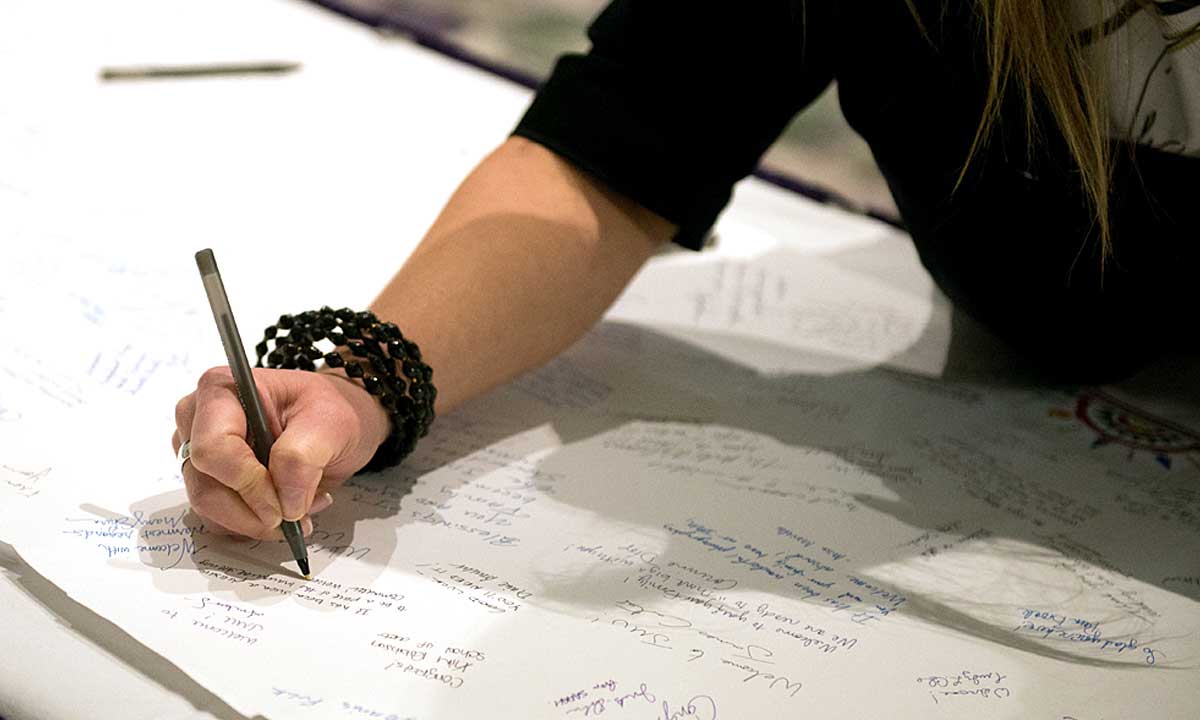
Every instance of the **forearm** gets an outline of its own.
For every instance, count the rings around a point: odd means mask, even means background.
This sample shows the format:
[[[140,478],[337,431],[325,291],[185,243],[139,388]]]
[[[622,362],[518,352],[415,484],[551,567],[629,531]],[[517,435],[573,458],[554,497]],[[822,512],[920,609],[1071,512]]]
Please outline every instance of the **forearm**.
[[[675,231],[670,223],[607,189],[539,145],[514,137],[495,151],[460,186],[417,249],[371,305],[380,318],[394,322],[421,347],[439,389],[437,408],[442,413],[552,358],[577,339],[600,318],[639,268]]]
[[[421,347],[439,389],[437,409],[443,412],[547,360],[573,342],[599,318],[642,264],[674,231],[670,224],[603,188],[544,149],[526,141],[512,139],[485,160],[459,188],[416,251],[372,304],[381,319],[393,321]],[[213,526],[250,537],[269,538],[277,535],[279,518],[306,520],[319,492],[332,490],[367,463],[390,428],[386,412],[357,383],[310,373],[260,369],[255,375],[273,426],[283,429],[272,448],[268,470],[262,467],[245,440],[245,419],[227,369],[206,372],[195,390],[177,404],[174,444],[190,439],[193,454],[182,470],[192,507]]]

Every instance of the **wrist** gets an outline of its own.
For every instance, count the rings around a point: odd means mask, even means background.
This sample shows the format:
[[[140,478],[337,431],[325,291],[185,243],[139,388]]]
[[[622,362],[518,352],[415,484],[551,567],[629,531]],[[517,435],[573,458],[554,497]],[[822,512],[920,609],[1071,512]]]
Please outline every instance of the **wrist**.
[[[418,440],[426,434],[433,419],[437,391],[431,381],[433,371],[422,360],[419,348],[404,336],[394,324],[380,321],[373,313],[323,307],[319,310],[281,316],[278,325],[269,326],[256,348],[260,367],[265,356],[267,367],[316,371],[316,361],[321,360],[339,382],[334,386],[341,390],[360,389],[365,391],[378,412],[366,411],[362,403],[367,401],[356,391],[344,396],[363,411],[358,415],[377,418],[370,427],[389,429],[364,469],[379,470],[399,463],[414,449]],[[333,351],[319,350],[318,343],[332,342]],[[367,443],[378,438],[362,438]],[[379,422],[379,411],[386,417]]]

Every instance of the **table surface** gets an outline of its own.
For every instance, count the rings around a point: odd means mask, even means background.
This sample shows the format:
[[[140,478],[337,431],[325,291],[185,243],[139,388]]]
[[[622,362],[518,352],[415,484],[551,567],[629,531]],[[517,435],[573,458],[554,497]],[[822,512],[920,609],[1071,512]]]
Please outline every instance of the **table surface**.
[[[4,232],[40,233],[45,222],[64,234],[113,223],[121,211],[120,231],[144,237],[147,254],[210,245],[220,249],[228,283],[251,282],[250,269],[271,263],[280,277],[311,274],[311,256],[275,254],[270,243],[241,243],[230,237],[353,238],[385,255],[359,266],[355,281],[329,279],[343,291],[367,299],[409,252],[459,178],[507,134],[528,99],[527,91],[393,38],[384,39],[331,13],[298,2],[157,2],[125,0],[101,4],[67,3],[72,22],[62,23],[63,4],[12,1],[0,8],[0,88],[7,99],[0,111],[0,154],[10,159],[0,175],[0,211],[18,209],[25,226]],[[155,718],[242,718],[224,702],[111,623],[77,603],[22,562],[11,546],[0,543],[0,609],[6,653],[0,653],[0,715],[11,720],[92,717]],[[1006,376],[1020,382],[1027,372],[983,331],[951,311],[919,270],[908,244],[893,230],[753,181],[742,187],[718,234],[725,251],[736,253],[754,245],[757,235],[785,234],[799,225],[814,230],[810,236],[853,246],[857,238],[894,237],[895,243],[872,244],[855,263],[909,293],[933,299],[921,346],[899,363],[945,376]],[[304,64],[296,74],[272,78],[102,83],[96,78],[100,67],[258,59],[296,60]],[[1200,407],[1194,396],[1170,388],[1180,372],[1195,373],[1187,359],[1168,362],[1129,385],[1129,392],[1181,407]],[[180,218],[179,195],[196,198],[196,217]],[[255,172],[229,174],[233,162],[259,169]],[[280,305],[302,294],[284,287]],[[428,137],[427,148],[397,138]],[[56,212],[69,201],[72,213]]]

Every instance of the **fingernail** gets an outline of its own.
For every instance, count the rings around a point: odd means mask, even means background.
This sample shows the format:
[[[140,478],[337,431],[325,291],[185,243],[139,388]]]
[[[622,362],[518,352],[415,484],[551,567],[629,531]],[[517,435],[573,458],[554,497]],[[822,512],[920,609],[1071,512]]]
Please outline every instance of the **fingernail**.
[[[307,538],[313,531],[314,527],[311,518],[306,516],[300,522],[303,535]]]
[[[309,509],[309,513],[310,515],[319,513],[328,508],[334,503],[331,494],[326,492],[319,495],[315,498]]]
[[[305,489],[297,487],[285,487],[279,488],[279,496],[283,519],[288,520],[297,520],[306,515],[306,506],[308,499],[308,494]]]

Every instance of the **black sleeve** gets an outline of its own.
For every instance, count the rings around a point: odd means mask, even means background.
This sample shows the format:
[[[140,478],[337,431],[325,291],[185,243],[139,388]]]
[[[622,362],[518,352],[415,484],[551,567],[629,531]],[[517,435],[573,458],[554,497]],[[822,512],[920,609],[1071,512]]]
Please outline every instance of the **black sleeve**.
[[[697,249],[731,195],[732,185],[752,172],[758,160],[795,114],[829,85],[833,75],[833,0],[744,0],[735,3],[670,0],[614,0],[588,28],[592,49],[585,55],[562,56],[513,133],[546,146],[624,195],[680,226],[675,242]]]

